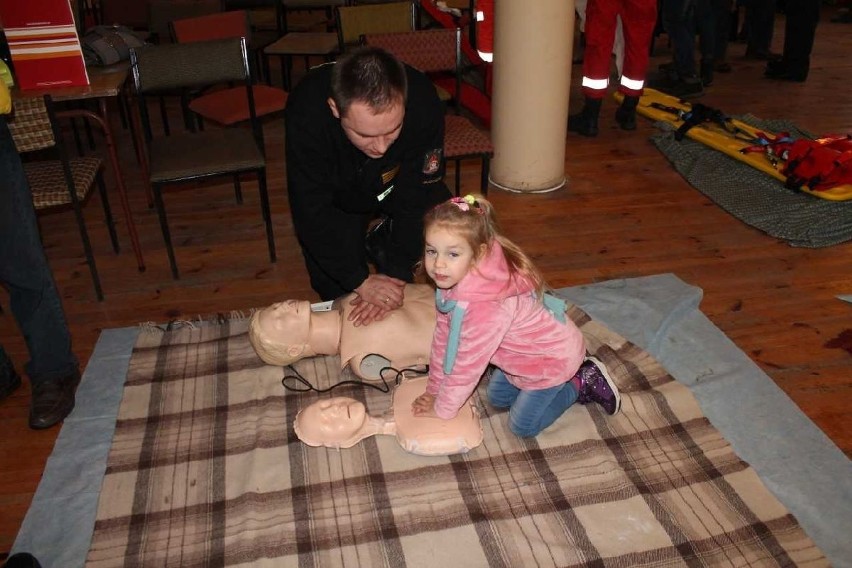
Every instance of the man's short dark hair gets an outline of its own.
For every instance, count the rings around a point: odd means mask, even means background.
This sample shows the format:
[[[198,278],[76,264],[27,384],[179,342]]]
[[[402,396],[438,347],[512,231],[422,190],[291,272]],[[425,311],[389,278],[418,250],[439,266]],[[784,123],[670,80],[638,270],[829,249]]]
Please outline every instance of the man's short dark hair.
[[[331,95],[341,116],[345,115],[350,105],[356,101],[364,102],[372,109],[380,113],[399,101],[405,104],[407,96],[407,79],[404,65],[392,55],[380,48],[366,46],[354,50],[340,58],[334,65],[331,82]]]

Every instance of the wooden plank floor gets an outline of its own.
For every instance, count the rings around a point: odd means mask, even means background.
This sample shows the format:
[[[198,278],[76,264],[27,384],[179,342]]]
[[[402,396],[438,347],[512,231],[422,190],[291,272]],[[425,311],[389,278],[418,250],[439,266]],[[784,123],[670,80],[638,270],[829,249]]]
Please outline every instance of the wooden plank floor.
[[[686,183],[647,140],[655,128],[643,118],[634,134],[618,130],[612,117],[616,105],[608,99],[603,107],[600,136],[592,141],[569,135],[566,168],[570,180],[567,188],[546,195],[516,195],[494,190],[490,194],[509,236],[533,256],[554,288],[618,278],[670,272],[705,290],[701,309],[790,396],[847,455],[852,455],[850,408],[852,389],[852,306],[835,298],[839,294],[852,294],[852,243],[821,249],[794,248],[735,220]],[[134,212],[148,267],[146,273],[137,273],[124,222],[118,221],[123,248],[118,256],[112,255],[96,202],[86,209],[106,298],[97,303],[71,213],[43,217],[44,243],[64,301],[76,351],[84,366],[102,329],[261,306],[286,298],[313,299],[289,217],[284,179],[282,119],[276,118],[266,122],[266,144],[271,162],[269,177],[279,261],[269,264],[254,182],[244,184],[245,204],[237,206],[229,185],[192,187],[168,193],[166,198],[182,279],[172,280],[155,212],[147,207],[129,136],[123,131],[119,139]],[[732,114],[752,113],[763,118],[787,118],[816,133],[852,132],[852,108],[846,86],[852,71],[852,25],[830,23],[827,10],[819,26],[810,79],[804,84],[771,82],[762,77],[763,63],[742,60],[745,46],[736,42],[729,47],[734,73],[719,76],[702,101]],[[0,407],[0,553],[9,550],[36,488],[59,429],[36,432],[26,426],[30,387],[26,385]],[[0,291],[0,339],[20,370],[27,358],[25,347],[8,309],[8,297]],[[472,192],[478,187],[479,164],[469,163],[462,171],[463,189]],[[670,57],[662,37],[651,63],[652,69]],[[580,107],[579,66],[574,66],[572,109]],[[783,17],[777,18],[775,46],[782,46]]]

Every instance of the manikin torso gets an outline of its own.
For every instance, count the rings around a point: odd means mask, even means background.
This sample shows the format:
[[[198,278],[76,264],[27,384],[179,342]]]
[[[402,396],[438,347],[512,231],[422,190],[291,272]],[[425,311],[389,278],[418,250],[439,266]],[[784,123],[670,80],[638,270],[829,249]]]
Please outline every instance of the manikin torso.
[[[384,320],[374,322],[367,326],[355,326],[347,319],[353,308],[350,304],[351,297],[347,297],[340,302],[343,313],[340,340],[340,358],[342,367],[348,365],[353,372],[364,380],[380,380],[380,369],[388,366],[399,369],[428,363],[432,339],[435,327],[435,309],[434,292],[430,286],[409,284],[405,289],[404,302],[401,308],[391,311]]]
[[[398,369],[428,363],[432,337],[435,327],[435,312],[433,291],[429,286],[408,284],[405,289],[403,305],[387,314],[383,320],[356,327],[348,318],[353,308],[350,304],[354,294],[335,301],[335,310],[311,312],[310,303],[304,300],[288,300],[274,304],[254,314],[250,326],[249,336],[254,348],[266,363],[274,365],[285,365],[306,357],[339,354],[342,368],[349,366],[353,373],[367,381],[379,381],[381,369],[388,366]]]

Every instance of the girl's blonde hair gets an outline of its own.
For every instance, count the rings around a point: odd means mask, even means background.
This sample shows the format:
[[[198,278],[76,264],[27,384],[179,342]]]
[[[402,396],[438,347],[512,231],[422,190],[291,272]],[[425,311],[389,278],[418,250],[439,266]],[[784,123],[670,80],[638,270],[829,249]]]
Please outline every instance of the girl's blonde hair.
[[[539,297],[546,291],[547,286],[540,272],[529,257],[514,243],[502,234],[492,205],[483,195],[469,195],[462,198],[453,198],[432,208],[424,215],[424,234],[434,227],[441,227],[464,238],[474,251],[480,251],[484,247],[488,252],[495,241],[502,245],[511,276],[519,275],[531,281]],[[417,268],[418,276],[425,277],[422,259]]]

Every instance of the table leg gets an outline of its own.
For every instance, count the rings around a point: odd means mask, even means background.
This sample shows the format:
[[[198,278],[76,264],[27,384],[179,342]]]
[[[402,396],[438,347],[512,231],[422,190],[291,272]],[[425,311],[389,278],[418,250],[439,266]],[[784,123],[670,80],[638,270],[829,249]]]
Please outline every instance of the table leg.
[[[132,247],[136,256],[138,268],[140,272],[145,271],[145,266],[142,254],[137,231],[130,207],[121,169],[116,147],[112,134],[108,118],[107,105],[105,98],[99,98],[100,117],[98,121],[101,125],[103,130],[119,194],[121,204],[131,241]]]

